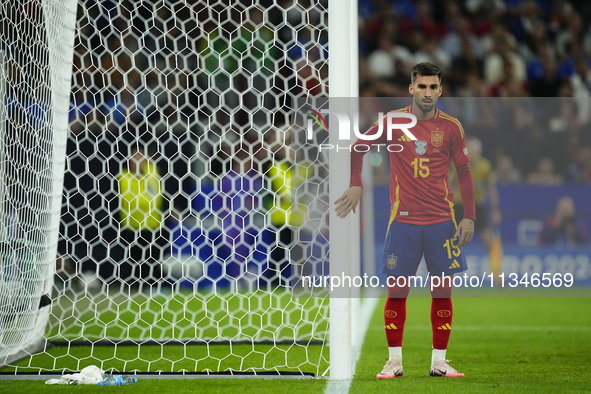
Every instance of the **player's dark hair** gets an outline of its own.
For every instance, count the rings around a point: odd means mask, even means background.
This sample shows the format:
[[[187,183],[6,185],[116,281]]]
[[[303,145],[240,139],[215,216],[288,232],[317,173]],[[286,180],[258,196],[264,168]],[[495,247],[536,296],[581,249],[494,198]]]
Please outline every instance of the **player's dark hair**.
[[[440,82],[442,77],[442,72],[440,68],[436,65],[432,63],[427,62],[423,62],[415,65],[411,71],[411,85],[415,82],[417,75],[424,76],[438,76]]]

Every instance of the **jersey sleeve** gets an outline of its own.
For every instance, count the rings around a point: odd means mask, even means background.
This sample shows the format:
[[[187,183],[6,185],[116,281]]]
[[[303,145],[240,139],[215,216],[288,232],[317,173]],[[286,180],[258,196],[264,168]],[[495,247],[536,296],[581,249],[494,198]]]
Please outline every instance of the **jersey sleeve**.
[[[456,166],[469,163],[470,159],[466,145],[465,134],[460,122],[458,121],[456,127],[455,125],[451,137],[451,153],[452,159]]]
[[[363,165],[363,155],[373,148],[373,145],[378,144],[384,144],[387,140],[387,133],[384,131],[378,139],[369,141],[361,139],[358,139],[351,147],[351,177],[350,186],[356,186],[363,187],[361,174]],[[378,131],[379,127],[379,123],[377,122],[367,131],[366,135],[375,135]],[[366,145],[371,148],[369,150],[363,149],[356,150],[357,145]],[[385,118],[380,122],[385,122]]]
[[[475,204],[474,185],[470,169],[468,165],[470,159],[466,145],[465,134],[460,122],[458,120],[451,136],[451,155],[456,169],[461,198],[464,208],[464,218],[476,220],[475,209]]]
[[[463,203],[464,209],[464,218],[476,220],[475,206],[475,202],[474,185],[473,180],[469,166],[466,162],[463,164],[456,164],[456,169],[458,180],[461,197]]]

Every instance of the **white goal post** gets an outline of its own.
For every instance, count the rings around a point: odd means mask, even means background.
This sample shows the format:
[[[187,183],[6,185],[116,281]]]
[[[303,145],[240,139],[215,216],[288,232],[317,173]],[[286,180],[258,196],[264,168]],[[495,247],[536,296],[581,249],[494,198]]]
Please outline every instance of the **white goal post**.
[[[72,61],[77,4],[75,0],[58,0],[28,1],[16,0],[0,4],[0,210],[0,365],[6,364],[12,359],[41,349],[45,346],[43,335],[49,317],[62,197]]]
[[[352,377],[351,299],[291,297],[293,289],[301,274],[327,275],[330,232],[330,260],[350,261],[350,218],[337,221],[331,204],[348,184],[348,162],[331,162],[313,147],[329,138],[325,130],[314,136],[313,145],[302,141],[302,129],[295,120],[304,109],[326,101],[330,77],[330,97],[351,97],[356,65],[351,60],[357,22],[352,0],[196,0],[157,0],[77,3],[73,0],[18,0],[0,6],[5,15],[0,30],[0,197],[0,242],[0,379],[77,370],[93,364],[105,370],[159,376],[168,373],[201,376],[245,374],[300,377],[325,376],[344,380]],[[15,79],[14,73],[36,68],[41,69],[24,81]],[[22,31],[10,18],[24,18],[31,31]],[[31,139],[17,140],[12,133],[18,129]],[[31,115],[32,121],[17,114],[18,105]],[[347,170],[328,176],[327,168]],[[20,203],[24,194],[36,203]],[[37,50],[18,52],[19,45]]]

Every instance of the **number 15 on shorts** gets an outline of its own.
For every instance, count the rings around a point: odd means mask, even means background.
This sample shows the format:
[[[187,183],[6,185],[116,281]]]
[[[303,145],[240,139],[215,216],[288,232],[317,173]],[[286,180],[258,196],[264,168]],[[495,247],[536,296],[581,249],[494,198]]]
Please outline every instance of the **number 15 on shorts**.
[[[446,241],[443,245],[443,247],[447,249],[448,259],[452,260],[452,253],[454,257],[459,257],[461,251],[458,245],[453,244],[457,241],[455,237],[454,238],[448,239]]]

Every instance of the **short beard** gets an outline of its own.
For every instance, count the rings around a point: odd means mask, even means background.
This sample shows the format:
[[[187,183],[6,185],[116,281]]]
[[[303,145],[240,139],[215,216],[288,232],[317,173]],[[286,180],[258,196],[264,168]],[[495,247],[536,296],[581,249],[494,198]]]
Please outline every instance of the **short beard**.
[[[421,98],[415,98],[415,103],[420,110],[424,113],[428,113],[433,110],[434,106],[435,106],[436,102],[435,100],[432,100],[433,105],[428,108],[424,107],[421,101],[423,99]]]

